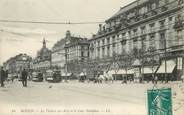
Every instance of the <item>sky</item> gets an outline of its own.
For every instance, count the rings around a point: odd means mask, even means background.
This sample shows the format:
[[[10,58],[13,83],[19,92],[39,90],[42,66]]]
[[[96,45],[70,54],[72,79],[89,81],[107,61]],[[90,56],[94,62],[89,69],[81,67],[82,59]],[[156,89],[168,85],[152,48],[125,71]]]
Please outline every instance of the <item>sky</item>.
[[[122,7],[136,0],[0,0],[0,20],[11,20],[15,21],[19,20],[30,21],[36,21],[59,22],[67,22],[65,23],[72,22],[103,22],[109,18],[114,14]],[[0,22],[0,65],[8,59],[20,53],[25,53],[35,58],[37,52],[42,46],[43,37],[47,42],[47,46],[50,50],[54,44],[61,39],[65,37],[66,30],[70,30],[72,35],[77,36],[85,37],[89,38],[98,31],[98,24],[83,24],[75,25],[69,24],[71,25],[41,24],[30,24],[20,23],[4,22]]]

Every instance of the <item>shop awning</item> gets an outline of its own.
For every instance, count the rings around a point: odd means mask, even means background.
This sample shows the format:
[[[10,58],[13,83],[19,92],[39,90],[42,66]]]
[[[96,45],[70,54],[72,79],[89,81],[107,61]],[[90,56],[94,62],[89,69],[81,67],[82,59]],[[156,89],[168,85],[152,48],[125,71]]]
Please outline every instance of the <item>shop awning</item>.
[[[112,74],[110,75],[115,74],[115,71],[114,70],[110,70],[109,72],[108,70],[108,74]]]
[[[134,74],[134,69],[129,69],[128,71],[127,69],[127,74]]]
[[[108,71],[108,74],[114,75],[113,74],[117,74],[122,75],[120,74],[124,75],[129,74],[134,74],[134,70],[133,69],[129,69],[128,68],[127,73],[125,69],[120,69],[120,71],[119,69],[117,73],[114,72],[116,71],[112,70]]]
[[[166,63],[166,70],[165,67],[165,61],[162,61],[162,62],[157,72],[158,73],[172,73],[174,69],[176,66],[176,64],[174,60],[167,60]]]
[[[155,67],[145,67],[141,68],[142,75],[143,74],[150,74],[155,73],[157,68],[159,67],[157,66],[153,66]]]
[[[116,73],[119,74],[126,74],[126,70],[125,69],[121,69]]]

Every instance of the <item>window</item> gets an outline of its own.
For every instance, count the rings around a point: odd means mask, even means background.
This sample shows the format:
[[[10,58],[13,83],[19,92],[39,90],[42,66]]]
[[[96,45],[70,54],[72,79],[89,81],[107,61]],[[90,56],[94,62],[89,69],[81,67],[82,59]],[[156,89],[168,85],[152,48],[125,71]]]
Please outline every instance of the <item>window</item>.
[[[107,40],[107,44],[110,44],[110,38],[108,36]]]
[[[152,23],[148,25],[151,27],[149,28],[154,28],[155,24],[156,23]]]
[[[126,39],[126,33],[125,33],[120,34],[122,35],[122,39]]]
[[[184,3],[184,0],[179,0],[178,4],[180,5]]]
[[[141,28],[141,34],[145,34],[146,32],[146,27],[144,26],[142,27]]]
[[[159,45],[160,49],[164,49],[165,45],[165,33],[160,33],[160,44]]]
[[[152,3],[151,5],[151,9],[156,9],[156,3]]]
[[[102,48],[102,57],[106,56],[105,55],[105,48]]]
[[[98,52],[97,57],[100,57],[100,48],[98,48],[98,50],[97,54]]]
[[[88,57],[90,57],[90,52],[88,50]]]
[[[143,50],[147,49],[146,48],[146,37],[142,37],[141,40],[141,45]]]
[[[107,50],[107,56],[110,56],[110,47],[108,45]]]
[[[85,49],[84,48],[84,46],[81,46],[81,50]]]
[[[98,41],[98,47],[100,47],[100,41]]]
[[[159,0],[159,6],[161,6],[165,5],[165,0]]]
[[[103,45],[105,45],[105,39],[103,39],[102,42]]]
[[[138,39],[137,38],[133,40],[133,49],[137,49],[138,47]]]
[[[115,40],[115,36],[113,36],[112,39],[113,43]]]
[[[159,21],[160,25],[160,29],[163,29],[165,26],[165,20],[161,20],[163,21]]]
[[[177,33],[176,38],[177,36],[176,40],[176,44],[174,45],[183,45],[184,42],[183,37],[182,33],[183,35],[182,30],[178,30]]]
[[[133,32],[134,32],[134,36],[135,36],[139,33],[137,33],[137,29],[134,29]]]
[[[131,36],[131,31],[128,31],[129,36]]]
[[[115,51],[116,44],[114,42],[112,46],[114,48],[112,49],[114,53]]]
[[[154,46],[155,48],[155,34],[151,34],[153,35],[150,35],[149,44],[150,42],[149,46],[153,48]]]
[[[176,17],[176,23],[178,21],[182,21],[183,20],[183,16],[182,18],[181,14],[178,14]]]
[[[169,17],[169,22],[172,22],[173,17]]]

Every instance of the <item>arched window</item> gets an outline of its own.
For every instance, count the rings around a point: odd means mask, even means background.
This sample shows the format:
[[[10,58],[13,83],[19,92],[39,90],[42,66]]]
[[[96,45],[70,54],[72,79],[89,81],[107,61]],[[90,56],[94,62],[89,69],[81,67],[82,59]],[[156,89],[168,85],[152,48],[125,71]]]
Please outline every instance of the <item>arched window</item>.
[[[184,3],[184,0],[179,0],[178,5],[179,3],[179,5]]]

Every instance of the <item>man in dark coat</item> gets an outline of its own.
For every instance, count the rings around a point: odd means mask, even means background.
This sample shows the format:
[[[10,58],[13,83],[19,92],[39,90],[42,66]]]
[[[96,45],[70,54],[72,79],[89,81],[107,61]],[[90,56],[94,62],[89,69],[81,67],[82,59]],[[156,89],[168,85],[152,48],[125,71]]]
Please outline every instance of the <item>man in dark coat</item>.
[[[24,69],[22,72],[22,81],[23,87],[27,87],[27,78],[28,74],[26,70]]]
[[[4,82],[6,74],[6,73],[3,68],[2,66],[1,69],[1,74],[0,79],[1,83],[1,87],[4,87]]]

